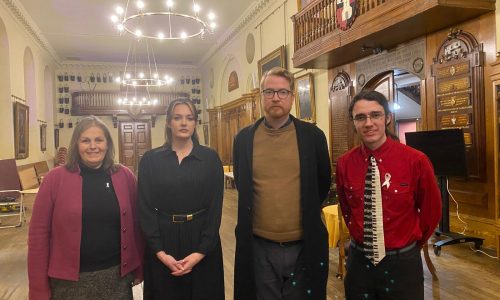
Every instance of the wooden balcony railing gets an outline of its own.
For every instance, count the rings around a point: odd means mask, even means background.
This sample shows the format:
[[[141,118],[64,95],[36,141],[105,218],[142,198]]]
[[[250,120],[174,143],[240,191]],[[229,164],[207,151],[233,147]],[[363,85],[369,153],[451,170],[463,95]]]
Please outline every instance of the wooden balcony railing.
[[[345,31],[337,28],[336,19],[336,3],[340,0],[315,0],[291,18],[294,24],[294,48],[293,65],[297,68],[321,68],[325,69],[341,65],[359,59],[372,53],[369,49],[389,49],[401,43],[437,30],[443,29],[495,10],[495,0],[458,0],[454,1],[436,0],[358,0],[357,16],[351,28]]]
[[[316,40],[337,29],[336,20],[336,7],[335,2],[338,0],[318,0],[291,18],[294,23],[294,32],[295,40],[294,49],[296,50],[315,40]],[[359,12],[358,16],[362,15],[386,2],[388,0],[359,0]]]
[[[113,115],[130,114],[130,110],[128,106],[118,104],[118,99],[124,95],[118,92],[89,92],[81,91],[72,93],[72,98],[71,115]],[[177,98],[188,97],[188,93],[151,93],[149,98],[158,99],[158,105],[144,106],[140,109],[142,114],[164,114],[169,103]],[[140,100],[144,95],[138,94],[136,97]],[[128,98],[134,97],[129,94]]]

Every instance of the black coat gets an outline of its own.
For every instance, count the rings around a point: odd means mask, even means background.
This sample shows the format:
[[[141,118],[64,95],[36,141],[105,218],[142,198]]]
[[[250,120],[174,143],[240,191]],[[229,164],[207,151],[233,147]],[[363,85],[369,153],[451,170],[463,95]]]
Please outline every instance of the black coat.
[[[324,133],[313,124],[307,123],[290,116],[295,125],[297,138],[300,164],[300,180],[303,238],[303,247],[296,264],[295,277],[306,281],[304,293],[305,299],[312,299],[317,300],[326,299],[326,284],[328,276],[328,235],[325,227],[321,219],[321,204],[326,197],[329,190],[331,179],[331,170],[327,144]],[[238,221],[235,232],[236,236],[236,245],[234,283],[234,300],[256,300],[255,275],[253,265],[253,234],[252,225],[253,191],[252,164],[254,135],[257,128],[264,118],[260,118],[255,124],[245,128],[235,137],[233,150],[234,172],[235,181],[238,191]]]

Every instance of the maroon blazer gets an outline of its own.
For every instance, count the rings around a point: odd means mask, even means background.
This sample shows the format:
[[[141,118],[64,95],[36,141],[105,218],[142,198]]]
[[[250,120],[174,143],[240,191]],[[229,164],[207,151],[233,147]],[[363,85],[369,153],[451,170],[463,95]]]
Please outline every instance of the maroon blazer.
[[[80,260],[80,248],[82,225],[82,178],[79,171],[71,172],[64,167],[57,167],[48,173],[43,182],[35,199],[28,237],[28,261],[29,299],[43,300],[51,297],[49,277],[75,281],[79,280]],[[137,219],[136,204],[136,178],[128,168],[121,166],[111,177],[114,189],[119,203],[122,232],[121,233],[121,275],[124,276],[133,271],[136,278],[143,278],[142,261],[144,243]]]

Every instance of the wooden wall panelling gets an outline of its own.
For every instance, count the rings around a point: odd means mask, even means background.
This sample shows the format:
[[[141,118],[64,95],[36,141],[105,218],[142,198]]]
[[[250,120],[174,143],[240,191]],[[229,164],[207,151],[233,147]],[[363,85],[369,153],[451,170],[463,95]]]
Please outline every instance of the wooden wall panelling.
[[[224,165],[228,165],[232,164],[232,149],[234,137],[243,128],[253,123],[259,113],[257,102],[260,98],[258,88],[249,93],[243,94],[240,98],[215,108],[208,110],[210,119],[211,141],[217,139],[218,143],[216,148],[211,143],[211,145],[218,153]]]
[[[454,25],[454,27],[470,33],[475,36],[478,42],[483,44],[483,48],[485,53],[483,70],[484,84],[480,89],[483,94],[482,101],[482,113],[484,145],[480,153],[485,162],[483,178],[456,179],[450,177],[449,187],[459,206],[459,214],[469,225],[467,233],[485,238],[485,246],[495,246],[499,252],[498,227],[494,221],[498,224],[499,189],[498,182],[499,171],[498,160],[498,148],[496,103],[491,86],[491,80],[492,68],[490,64],[495,61],[495,18],[493,13],[488,13],[468,22]],[[430,75],[430,67],[427,67],[426,76],[426,93],[427,97],[426,104],[427,121],[429,130],[438,128],[436,108],[436,79]],[[427,61],[431,62],[441,44],[447,37],[449,30],[443,30],[426,36],[427,52]],[[453,231],[462,231],[463,225],[456,219],[456,207],[454,202],[450,202],[450,223]],[[496,231],[496,241],[492,237]]]
[[[495,154],[496,152],[495,158],[493,163],[496,167],[495,185],[498,187],[499,183],[500,173],[500,161],[499,157],[500,145],[500,100],[500,57],[497,57],[497,59],[492,65],[491,79],[492,85],[491,85],[493,97],[496,101],[495,100],[494,115],[494,122],[495,124],[493,141],[494,149]],[[495,191],[495,198],[496,200],[494,205],[495,223],[495,243],[497,251],[497,257],[500,257],[500,199],[499,201],[500,192],[497,187]]]
[[[342,69],[338,69],[329,71],[329,110],[330,144],[330,154],[333,172],[335,172],[336,164],[339,157],[354,146],[354,137],[355,135],[353,125],[348,115],[348,108],[354,92],[353,83],[348,73]]]

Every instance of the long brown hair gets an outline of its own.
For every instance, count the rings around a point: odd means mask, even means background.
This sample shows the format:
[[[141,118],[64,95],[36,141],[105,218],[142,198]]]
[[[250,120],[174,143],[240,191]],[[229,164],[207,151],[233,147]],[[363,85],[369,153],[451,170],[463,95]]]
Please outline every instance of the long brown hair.
[[[65,166],[68,170],[73,172],[77,170],[81,159],[79,152],[79,139],[82,133],[91,127],[96,127],[100,128],[103,132],[105,136],[107,144],[107,149],[102,165],[103,170],[113,173],[119,169],[120,165],[114,163],[115,150],[113,141],[109,130],[105,123],[102,120],[95,116],[88,116],[79,121],[74,130],[70,142],[68,152],[68,158]]]
[[[196,129],[196,124],[198,121],[198,115],[197,110],[195,106],[192,101],[188,98],[179,98],[169,103],[166,114],[165,137],[165,145],[170,145],[171,147],[172,141],[172,133],[169,125],[172,120],[173,116],[173,111],[176,105],[184,104],[187,105],[191,111],[195,120],[195,126],[194,131],[192,137],[193,142],[198,143],[199,139]]]

